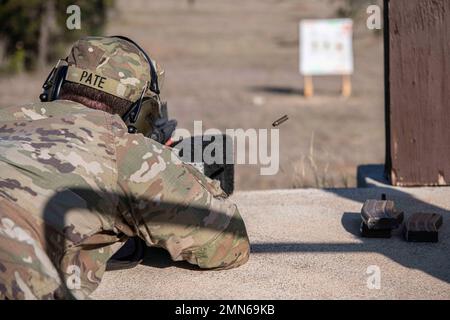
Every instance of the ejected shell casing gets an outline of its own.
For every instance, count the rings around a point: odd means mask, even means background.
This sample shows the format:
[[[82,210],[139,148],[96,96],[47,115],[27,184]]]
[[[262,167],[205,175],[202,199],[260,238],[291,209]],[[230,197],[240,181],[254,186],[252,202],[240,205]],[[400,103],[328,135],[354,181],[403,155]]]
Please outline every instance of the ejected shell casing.
[[[390,200],[367,200],[364,204],[361,211],[361,216],[363,221],[367,226],[368,229],[375,229],[379,230],[384,229],[394,229],[399,227],[403,221],[404,216],[403,212],[397,211],[395,208],[394,202]]]
[[[410,242],[438,242],[439,234],[439,229],[443,223],[443,219],[442,215],[434,213],[415,213],[406,221],[404,229],[404,235],[406,240]]]
[[[280,118],[274,122],[273,122],[272,126],[275,127],[276,127],[287,121],[289,119],[287,115],[284,115],[284,116]]]

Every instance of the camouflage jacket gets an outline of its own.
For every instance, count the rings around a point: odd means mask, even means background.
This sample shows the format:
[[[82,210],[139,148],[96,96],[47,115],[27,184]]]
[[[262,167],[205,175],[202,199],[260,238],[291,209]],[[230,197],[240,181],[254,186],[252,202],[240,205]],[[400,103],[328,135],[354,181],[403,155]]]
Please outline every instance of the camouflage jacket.
[[[167,248],[173,260],[186,260],[203,268],[230,268],[246,263],[249,253],[249,244],[245,226],[235,205],[224,199],[220,188],[190,166],[183,163],[169,149],[139,134],[128,134],[127,128],[119,116],[88,108],[75,102],[61,100],[47,103],[35,103],[23,106],[0,109],[0,297],[4,279],[12,278],[24,296],[46,297],[45,293],[63,287],[67,295],[79,298],[86,298],[100,283],[107,261],[128,237],[138,235],[149,245]],[[31,275],[41,273],[56,280],[44,290]],[[73,281],[74,274],[80,279]]]

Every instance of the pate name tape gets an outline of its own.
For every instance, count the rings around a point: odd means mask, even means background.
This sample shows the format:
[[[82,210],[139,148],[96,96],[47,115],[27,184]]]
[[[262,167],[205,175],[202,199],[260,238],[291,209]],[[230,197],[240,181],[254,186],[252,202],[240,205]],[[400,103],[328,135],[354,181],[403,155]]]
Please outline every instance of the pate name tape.
[[[127,91],[123,89],[125,85],[116,80],[96,74],[92,71],[83,69],[73,66],[69,66],[66,78],[66,80],[72,82],[88,86],[92,88],[96,89],[123,99],[130,100],[125,94],[120,94],[121,92],[125,93]],[[122,90],[119,90],[120,87]]]

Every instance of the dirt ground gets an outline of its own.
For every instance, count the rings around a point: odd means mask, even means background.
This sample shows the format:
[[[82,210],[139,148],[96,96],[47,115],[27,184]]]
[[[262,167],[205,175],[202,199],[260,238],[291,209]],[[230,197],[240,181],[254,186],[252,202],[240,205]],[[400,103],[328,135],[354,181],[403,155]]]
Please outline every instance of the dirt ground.
[[[260,176],[258,166],[239,165],[236,169],[236,186],[238,190],[313,187],[344,187],[356,185],[356,167],[361,164],[382,163],[384,159],[383,41],[381,36],[367,29],[364,10],[355,21],[354,34],[355,72],[353,78],[353,96],[348,99],[340,98],[340,77],[323,77],[315,79],[316,95],[308,100],[302,96],[303,81],[298,72],[298,22],[305,18],[334,18],[341,0],[196,0],[190,6],[186,0],[120,0],[111,16],[107,34],[122,34],[134,39],[165,67],[164,99],[168,101],[170,115],[178,120],[181,127],[193,130],[193,120],[203,120],[203,128],[244,128],[270,128],[273,121],[286,114],[291,118],[280,127],[280,172],[273,176]],[[45,73],[0,78],[0,107],[37,100]]]

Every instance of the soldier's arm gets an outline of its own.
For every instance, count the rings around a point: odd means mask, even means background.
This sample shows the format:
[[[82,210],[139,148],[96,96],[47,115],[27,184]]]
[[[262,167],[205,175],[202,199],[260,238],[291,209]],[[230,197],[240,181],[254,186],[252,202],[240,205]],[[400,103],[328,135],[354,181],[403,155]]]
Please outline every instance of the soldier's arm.
[[[168,250],[173,260],[185,260],[202,268],[232,268],[243,264],[248,260],[250,248],[245,226],[236,205],[225,199],[221,190],[213,183],[194,168],[181,162],[170,149],[140,135],[131,135],[125,134],[117,141],[118,169],[118,186],[128,202],[129,211],[124,213],[125,218],[139,236],[150,246],[159,246]]]

